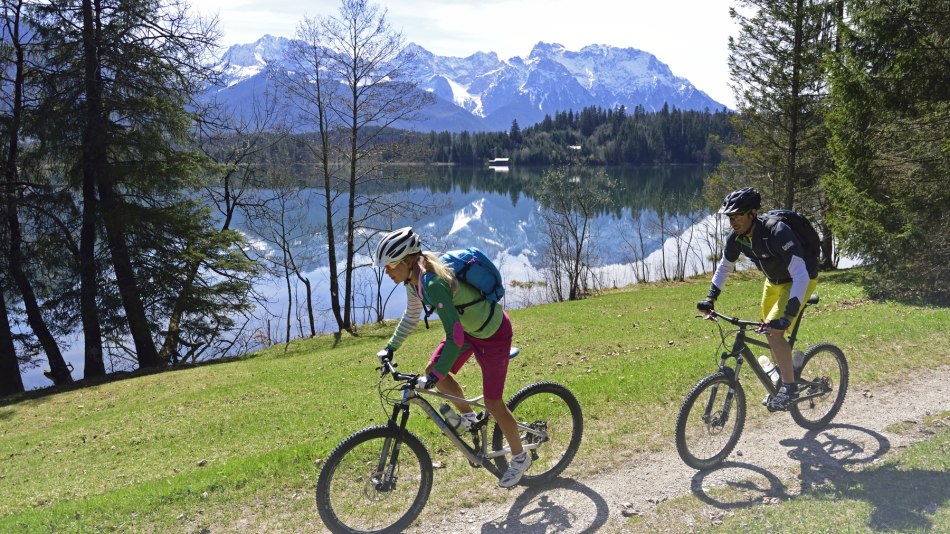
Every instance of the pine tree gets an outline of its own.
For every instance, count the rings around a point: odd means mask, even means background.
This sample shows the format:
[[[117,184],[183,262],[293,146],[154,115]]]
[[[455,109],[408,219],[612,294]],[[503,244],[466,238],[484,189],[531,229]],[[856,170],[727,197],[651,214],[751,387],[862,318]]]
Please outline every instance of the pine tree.
[[[210,71],[201,63],[216,38],[213,28],[189,17],[185,5],[174,0],[54,0],[37,6],[34,23],[46,47],[45,113],[40,122],[41,136],[49,150],[73,164],[69,182],[81,192],[83,214],[80,243],[81,306],[87,354],[102,351],[100,322],[103,318],[96,286],[99,280],[95,261],[100,220],[110,254],[115,286],[124,311],[125,333],[133,338],[135,359],[141,368],[163,365],[153,338],[160,306],[154,305],[154,296],[143,291],[148,267],[144,262],[168,256],[165,250],[147,247],[157,242],[148,235],[155,229],[152,220],[185,205],[178,197],[187,180],[197,175],[196,158],[182,149],[190,120],[184,106],[206,81]],[[120,332],[109,336],[118,339]]]
[[[950,171],[950,62],[946,51],[950,50],[950,5],[944,0],[918,0],[902,2],[860,0],[848,3],[848,26],[844,28],[841,50],[831,67],[834,111],[830,118],[833,153],[838,170],[823,181],[836,210],[836,229],[847,252],[868,262],[873,273],[872,292],[876,295],[892,296],[905,295],[950,300],[950,240],[945,230],[950,222],[950,195],[946,186]]]
[[[739,35],[729,40],[729,68],[739,110],[734,122],[742,144],[734,147],[731,169],[722,171],[734,181],[726,187],[756,186],[763,194],[765,205],[801,211],[817,222],[830,243],[830,231],[825,223],[823,195],[819,187],[819,177],[831,168],[827,143],[828,135],[824,117],[827,111],[827,79],[824,63],[836,42],[835,28],[842,2],[834,0],[739,0],[738,7],[730,9],[730,14],[739,26]]]

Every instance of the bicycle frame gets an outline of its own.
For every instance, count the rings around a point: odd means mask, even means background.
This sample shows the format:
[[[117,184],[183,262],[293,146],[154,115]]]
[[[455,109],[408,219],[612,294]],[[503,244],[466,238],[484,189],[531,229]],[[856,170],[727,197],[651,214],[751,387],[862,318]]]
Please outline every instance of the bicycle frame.
[[[714,319],[720,318],[739,327],[730,352],[722,354],[719,364],[720,370],[730,369],[734,380],[739,381],[739,373],[743,363],[747,363],[770,396],[778,394],[778,389],[759,363],[749,345],[769,349],[769,343],[753,338],[749,335],[750,331],[760,327],[760,323],[738,319],[712,311],[710,316]],[[789,338],[789,347],[794,348],[796,337],[807,307],[818,302],[818,295],[813,295],[805,304],[792,332]],[[796,402],[821,395],[823,392],[799,397]],[[726,362],[730,359],[736,359],[735,369],[727,367]],[[732,391],[730,391],[726,406],[731,404]],[[711,407],[715,399],[715,391],[709,401]],[[801,384],[800,379],[796,380]]]
[[[759,363],[750,346],[751,345],[768,349],[769,346],[767,342],[752,338],[748,334],[748,330],[752,327],[749,325],[740,325],[740,329],[737,333],[730,353],[723,353],[719,364],[720,369],[727,369],[726,363],[731,357],[737,361],[733,370],[735,380],[739,380],[739,373],[743,363],[747,362],[751,369],[770,395],[775,395],[778,391],[775,385]],[[758,323],[753,325],[757,327]]]
[[[435,391],[404,388],[402,392],[402,399],[394,404],[388,425],[397,429],[400,435],[406,428],[411,404],[417,406],[439,427],[442,432],[473,466],[490,468],[491,464],[485,461],[511,453],[510,446],[497,450],[489,450],[488,441],[488,423],[492,420],[485,405],[480,403],[484,396],[467,399],[454,396]],[[470,445],[450,427],[442,416],[423,395],[435,397],[451,401],[462,402],[485,411],[486,417],[476,424],[474,436],[474,447]],[[519,432],[532,434],[542,438],[546,437],[542,431],[517,423]],[[540,439],[533,443],[523,440],[523,449],[528,450],[537,449],[545,440]],[[380,459],[380,468],[385,464],[386,452],[392,445],[387,441]],[[387,363],[387,370],[397,379],[409,377],[398,373]],[[398,458],[398,443],[392,452],[394,460],[389,464],[393,466]]]

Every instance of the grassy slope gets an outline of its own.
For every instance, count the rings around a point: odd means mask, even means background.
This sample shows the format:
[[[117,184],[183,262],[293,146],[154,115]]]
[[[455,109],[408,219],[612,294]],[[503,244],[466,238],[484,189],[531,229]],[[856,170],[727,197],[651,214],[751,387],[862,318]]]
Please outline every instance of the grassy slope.
[[[365,327],[358,338],[344,337],[335,347],[332,336],[297,341],[234,361],[198,366],[128,379],[50,395],[29,395],[0,404],[0,531],[98,530],[185,531],[212,525],[232,525],[236,531],[249,516],[254,524],[305,531],[318,525],[311,495],[319,461],[351,431],[386,420],[375,390],[374,353],[387,340],[393,325]],[[694,319],[693,303],[705,294],[706,278],[682,283],[620,290],[585,301],[542,306],[512,312],[516,342],[523,350],[509,373],[507,394],[539,378],[568,384],[582,402],[587,424],[584,447],[567,475],[577,477],[594,469],[593,455],[619,462],[635,451],[669,447],[676,409],[688,388],[716,365],[718,336],[712,324]],[[844,349],[851,365],[852,389],[878,381],[899,379],[902,371],[946,362],[950,328],[950,310],[867,301],[854,281],[857,270],[825,275],[819,287],[823,303],[807,313],[802,342],[833,341]],[[472,502],[497,498],[487,473],[472,470],[417,416],[409,424],[429,444],[434,460],[444,462],[429,506],[437,508],[450,497]],[[754,272],[734,275],[718,304],[721,310],[754,318],[761,282]],[[424,330],[420,329],[396,355],[404,371],[422,368],[442,329]],[[459,376],[470,395],[480,394],[480,376],[473,361]]]

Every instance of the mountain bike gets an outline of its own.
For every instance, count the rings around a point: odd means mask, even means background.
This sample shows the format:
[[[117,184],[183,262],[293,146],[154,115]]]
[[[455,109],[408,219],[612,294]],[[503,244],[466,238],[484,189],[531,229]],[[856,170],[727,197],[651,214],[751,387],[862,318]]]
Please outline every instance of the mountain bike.
[[[768,342],[750,337],[753,332],[761,333],[760,322],[743,320],[721,314],[713,310],[705,318],[715,321],[719,328],[722,349],[726,349],[728,333],[724,328],[720,320],[738,327],[731,351],[721,353],[717,371],[699,381],[684,398],[676,423],[676,444],[679,455],[687,465],[696,469],[709,469],[722,463],[735,447],[743,430],[746,414],[746,395],[740,380],[740,369],[747,363],[770,396],[777,395],[778,388],[754,356],[750,345],[768,349]],[[849,374],[847,361],[842,350],[831,343],[818,343],[803,353],[797,351],[792,355],[799,396],[788,409],[793,419],[799,426],[808,429],[824,428],[836,415],[844,402],[847,390]],[[793,348],[805,309],[791,334],[789,342]],[[813,294],[804,307],[817,304],[820,298]],[[730,360],[734,360],[734,367],[729,365]]]
[[[351,434],[329,454],[321,470],[316,487],[316,501],[321,520],[334,533],[377,532],[396,532],[404,530],[421,514],[433,484],[433,462],[423,442],[406,428],[411,405],[420,408],[474,467],[483,467],[500,479],[508,467],[508,456],[511,452],[500,429],[482,403],[483,397],[464,399],[432,390],[418,390],[413,387],[419,375],[398,373],[395,364],[387,361],[383,365],[377,386],[382,406],[393,405],[387,424],[368,427]],[[520,484],[531,486],[549,481],[562,472],[573,459],[580,445],[583,428],[582,409],[574,395],[564,386],[551,382],[538,382],[526,386],[512,396],[507,405],[515,417],[524,449],[531,455],[532,463],[521,479]],[[460,401],[482,410],[477,421],[469,430],[456,431],[426,398]],[[382,382],[388,374],[396,384]],[[515,357],[519,351],[513,348],[510,357]]]

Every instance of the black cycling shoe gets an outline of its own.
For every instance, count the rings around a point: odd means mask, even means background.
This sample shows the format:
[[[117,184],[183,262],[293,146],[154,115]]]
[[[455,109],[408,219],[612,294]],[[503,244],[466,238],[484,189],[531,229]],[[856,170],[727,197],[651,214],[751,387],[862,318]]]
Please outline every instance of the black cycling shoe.
[[[793,388],[787,385],[782,385],[776,395],[769,400],[766,406],[769,411],[786,411],[790,405],[800,397],[796,386]]]

